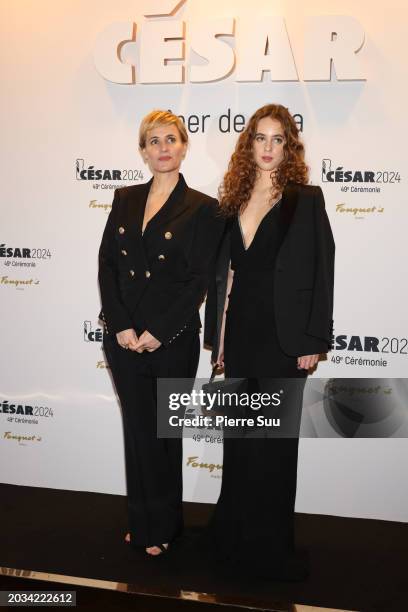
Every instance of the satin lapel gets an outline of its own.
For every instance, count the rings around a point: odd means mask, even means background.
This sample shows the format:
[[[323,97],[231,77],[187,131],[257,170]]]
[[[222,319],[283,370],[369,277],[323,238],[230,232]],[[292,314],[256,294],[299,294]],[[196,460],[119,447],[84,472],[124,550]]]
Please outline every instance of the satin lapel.
[[[280,221],[279,225],[280,231],[280,243],[282,247],[292,223],[293,218],[298,204],[299,192],[298,185],[294,183],[289,183],[285,188],[282,195],[282,199],[280,215]]]
[[[188,198],[186,198],[188,187],[182,175],[180,174],[179,180],[169,197],[162,207],[151,220],[150,220],[145,229],[144,236],[162,226],[164,226],[182,213],[188,206]]]

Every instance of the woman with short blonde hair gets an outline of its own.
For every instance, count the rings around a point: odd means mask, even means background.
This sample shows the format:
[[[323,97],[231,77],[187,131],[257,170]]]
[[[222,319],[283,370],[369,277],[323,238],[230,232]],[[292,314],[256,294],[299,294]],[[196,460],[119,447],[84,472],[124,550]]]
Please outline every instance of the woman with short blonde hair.
[[[99,253],[99,279],[104,327],[103,345],[122,407],[124,430],[129,522],[126,540],[133,546],[142,546],[151,557],[163,554],[182,529],[182,439],[158,439],[156,428],[156,386],[158,378],[195,378],[199,356],[200,306],[206,293],[210,270],[224,225],[217,213],[217,200],[188,187],[179,169],[187,151],[187,133],[181,119],[168,111],[155,110],[145,116],[140,127],[140,154],[153,175],[149,182],[116,189],[111,212],[104,231]]]

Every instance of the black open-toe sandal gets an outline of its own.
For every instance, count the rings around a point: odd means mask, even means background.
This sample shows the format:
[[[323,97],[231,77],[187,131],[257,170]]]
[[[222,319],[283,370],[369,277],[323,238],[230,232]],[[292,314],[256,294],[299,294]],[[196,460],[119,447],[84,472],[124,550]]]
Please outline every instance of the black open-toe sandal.
[[[160,557],[164,554],[169,552],[170,544],[167,544],[167,548],[164,544],[155,544],[148,548],[156,547],[160,549],[161,551],[161,553],[156,555],[151,554],[146,551],[146,555],[150,557]]]

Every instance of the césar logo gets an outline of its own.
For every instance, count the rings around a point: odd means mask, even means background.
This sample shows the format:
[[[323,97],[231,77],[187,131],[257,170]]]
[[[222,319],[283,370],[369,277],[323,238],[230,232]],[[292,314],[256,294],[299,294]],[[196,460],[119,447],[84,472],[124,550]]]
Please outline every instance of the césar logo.
[[[91,321],[84,321],[83,333],[84,335],[84,341],[89,342],[102,342],[103,338],[103,332],[102,328],[98,327],[94,330],[93,330]]]
[[[272,81],[299,81],[297,62],[302,65],[303,81],[330,81],[334,70],[338,81],[366,80],[365,73],[359,54],[365,40],[364,30],[359,22],[351,16],[326,15],[308,16],[303,21],[303,46],[292,45],[283,16],[258,14],[254,17],[237,18],[232,15],[193,19],[180,20],[175,14],[185,4],[185,0],[150,0],[143,22],[136,24],[132,20],[109,23],[99,34],[94,46],[94,61],[96,69],[103,78],[113,83],[128,84],[140,83],[149,84],[185,83],[187,78],[192,83],[206,83],[227,79],[233,72],[236,82],[262,82],[264,71],[269,72]],[[293,49],[301,55],[295,60]],[[186,53],[185,45],[192,51]]]

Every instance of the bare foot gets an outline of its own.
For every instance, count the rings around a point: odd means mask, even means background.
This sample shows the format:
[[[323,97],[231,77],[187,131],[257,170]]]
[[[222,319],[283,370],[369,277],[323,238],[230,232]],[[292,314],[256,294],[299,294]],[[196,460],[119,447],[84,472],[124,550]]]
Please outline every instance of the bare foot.
[[[163,552],[158,546],[154,546],[146,548],[146,552],[150,555],[153,556],[157,556],[163,554],[164,550]],[[169,545],[168,543],[164,543],[162,546],[167,550]]]

